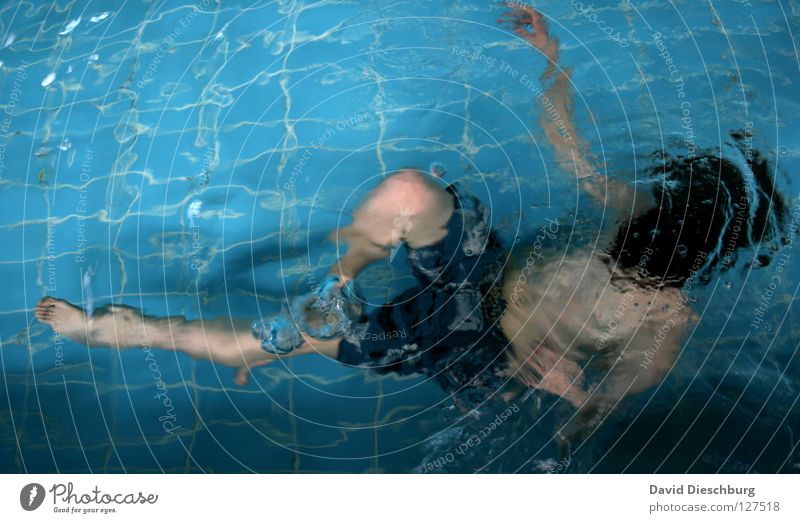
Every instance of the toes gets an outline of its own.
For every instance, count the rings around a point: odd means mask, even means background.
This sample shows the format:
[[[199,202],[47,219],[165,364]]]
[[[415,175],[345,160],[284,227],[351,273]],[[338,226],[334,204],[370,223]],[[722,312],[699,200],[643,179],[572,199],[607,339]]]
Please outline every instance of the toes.
[[[250,369],[246,366],[237,369],[236,374],[234,380],[237,385],[243,386],[247,385],[249,381]]]
[[[249,382],[251,371],[257,367],[265,366],[272,363],[277,359],[273,358],[257,361],[238,368],[234,379],[235,383],[242,386],[247,385]]]
[[[55,298],[51,296],[45,296],[39,301],[38,306],[48,306],[52,305],[56,302],[56,298]]]
[[[34,310],[35,315],[39,321],[46,322],[51,322],[56,309],[59,304],[59,300],[50,296],[44,296],[37,304]]]
[[[34,312],[37,318],[41,321],[49,321],[52,316],[52,308],[47,306],[37,306]]]

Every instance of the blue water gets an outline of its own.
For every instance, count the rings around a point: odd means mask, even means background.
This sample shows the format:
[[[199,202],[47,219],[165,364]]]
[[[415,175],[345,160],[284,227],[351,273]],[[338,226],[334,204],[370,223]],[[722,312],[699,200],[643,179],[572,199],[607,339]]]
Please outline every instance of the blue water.
[[[766,315],[767,327],[750,328],[755,307],[774,272],[736,267],[705,286],[692,307],[701,317],[675,367],[659,388],[631,399],[563,463],[553,436],[575,411],[544,392],[525,397],[503,423],[477,439],[494,415],[464,419],[438,386],[421,377],[380,377],[312,355],[256,370],[249,386],[236,387],[231,369],[167,352],[92,350],[58,338],[33,318],[33,306],[49,293],[86,306],[120,302],[156,315],[251,318],[276,311],[282,299],[302,289],[309,270],[318,275],[337,258],[335,246],[324,240],[386,171],[406,166],[433,167],[474,191],[490,207],[496,228],[507,240],[534,229],[548,216],[568,216],[583,229],[601,219],[578,200],[574,179],[559,170],[539,126],[540,109],[519,74],[537,80],[546,59],[496,21],[506,9],[489,1],[432,2],[354,1],[286,2],[7,2],[0,13],[1,152],[0,279],[4,299],[0,307],[0,472],[164,472],[419,471],[436,462],[435,471],[572,472],[786,472],[800,469],[800,385],[796,296],[800,282],[800,253],[795,252]],[[574,2],[536,2],[561,42],[560,64],[571,67],[577,126],[608,175],[632,182],[647,154],[665,147],[681,152],[687,133],[683,102],[690,102],[690,124],[697,147],[718,147],[731,129],[753,129],[754,146],[773,157],[775,182],[793,209],[798,206],[800,64],[797,57],[800,5],[788,1],[686,2],[595,1],[591,12],[577,10]],[[363,281],[372,302],[381,303],[412,283],[402,257],[367,269]],[[652,34],[659,32],[686,86],[680,99]],[[486,61],[459,56],[459,49],[480,50]],[[620,35],[616,41],[601,31],[598,20]]]

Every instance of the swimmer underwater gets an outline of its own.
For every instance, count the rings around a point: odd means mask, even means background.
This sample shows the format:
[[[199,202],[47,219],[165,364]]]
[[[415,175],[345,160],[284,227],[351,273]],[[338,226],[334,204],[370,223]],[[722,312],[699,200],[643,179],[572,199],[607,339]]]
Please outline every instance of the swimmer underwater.
[[[424,374],[436,380],[465,412],[490,397],[505,402],[535,388],[557,396],[578,408],[574,430],[565,436],[573,441],[597,424],[622,397],[646,390],[659,383],[670,370],[681,347],[681,336],[696,318],[687,300],[688,288],[708,283],[712,269],[724,270],[751,238],[774,239],[785,222],[786,207],[769,180],[767,160],[757,153],[748,162],[754,176],[745,176],[740,163],[715,151],[698,151],[686,156],[653,155],[657,163],[648,174],[653,184],[626,185],[600,176],[571,116],[570,70],[558,67],[559,41],[550,35],[542,16],[531,7],[516,6],[507,14],[506,25],[549,60],[540,78],[549,105],[562,117],[559,124],[543,112],[540,123],[563,171],[574,172],[582,190],[617,214],[611,229],[599,231],[603,248],[551,255],[534,240],[510,251],[490,225],[489,213],[483,203],[456,184],[447,184],[437,175],[406,168],[388,174],[353,213],[353,223],[332,233],[331,238],[348,246],[343,256],[333,265],[318,288],[285,304],[281,313],[271,318],[190,321],[181,316],[151,317],[125,305],[107,305],[90,313],[62,299],[46,296],[36,305],[35,316],[64,336],[91,347],[164,349],[236,368],[235,383],[245,385],[253,368],[291,357],[318,354],[379,373]],[[365,267],[389,257],[400,241],[407,247],[407,261],[418,284],[373,311],[365,310],[356,279]],[[553,219],[531,234],[554,239],[561,223]],[[742,151],[742,132],[731,133],[731,150]],[[726,219],[725,206],[740,209],[742,220]]]

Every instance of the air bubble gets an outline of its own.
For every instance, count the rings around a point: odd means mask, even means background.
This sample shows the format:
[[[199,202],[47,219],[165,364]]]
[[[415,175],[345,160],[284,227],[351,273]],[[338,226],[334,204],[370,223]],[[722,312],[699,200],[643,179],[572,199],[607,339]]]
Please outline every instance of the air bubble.
[[[428,172],[432,175],[441,178],[445,176],[447,172],[447,168],[445,164],[441,162],[431,162],[428,168]]]
[[[203,202],[202,200],[193,200],[187,209],[186,214],[191,227],[194,228],[195,226],[195,218],[199,217],[202,210]]]
[[[51,72],[42,80],[40,85],[43,87],[46,87],[53,83],[53,82],[56,78],[56,74],[53,72]]]
[[[677,250],[678,254],[682,257],[686,257],[688,254],[688,249],[685,245],[681,244],[677,246]]]
[[[63,30],[58,33],[61,36],[67,36],[79,25],[81,21],[81,16],[76,19],[71,21],[67,24]]]
[[[106,11],[98,15],[91,17],[89,21],[92,23],[99,23],[99,22],[104,20],[110,16],[110,13]]]
[[[95,308],[95,304],[92,291],[92,280],[96,271],[97,265],[94,265],[87,268],[87,269],[82,275],[81,282],[86,314],[88,318],[92,318]]]

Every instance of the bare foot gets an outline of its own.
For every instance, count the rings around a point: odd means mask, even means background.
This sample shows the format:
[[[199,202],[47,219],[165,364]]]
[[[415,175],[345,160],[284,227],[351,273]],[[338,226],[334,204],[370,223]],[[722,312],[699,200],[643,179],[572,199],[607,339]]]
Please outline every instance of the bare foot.
[[[264,361],[253,363],[248,365],[242,366],[237,369],[235,374],[234,381],[237,385],[242,386],[246,386],[249,382],[250,375],[252,370],[256,367],[268,365],[276,360],[275,358]]]
[[[86,314],[82,309],[73,305],[66,301],[47,296],[40,300],[35,309],[35,315],[40,322],[50,325],[55,331],[75,341],[86,343],[88,332],[88,327],[86,321]]]

